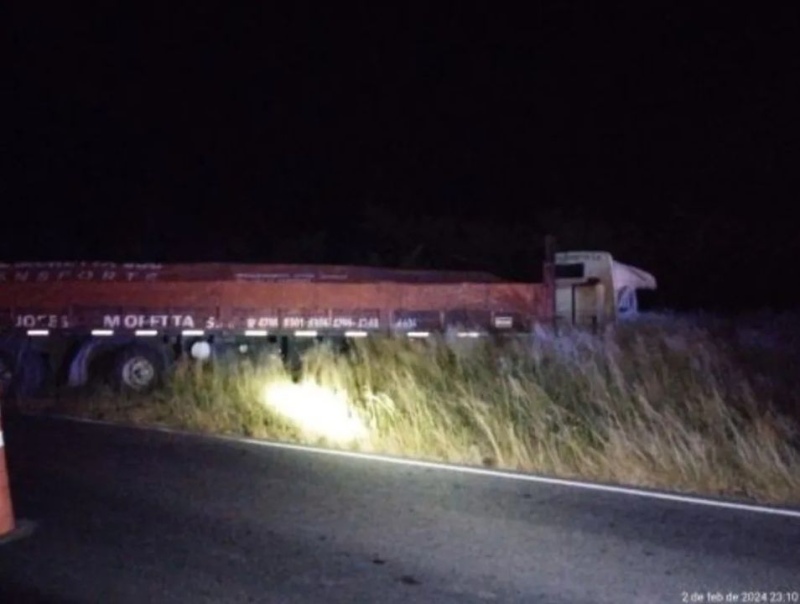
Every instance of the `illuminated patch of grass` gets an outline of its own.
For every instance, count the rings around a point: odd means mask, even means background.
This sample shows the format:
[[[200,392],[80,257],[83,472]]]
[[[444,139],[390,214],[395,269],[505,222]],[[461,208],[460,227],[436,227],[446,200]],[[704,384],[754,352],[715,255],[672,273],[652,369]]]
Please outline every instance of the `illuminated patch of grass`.
[[[683,491],[749,498],[765,502],[800,503],[800,459],[797,424],[800,408],[795,369],[798,360],[797,321],[790,317],[768,317],[771,322],[727,322],[709,317],[654,317],[612,328],[597,336],[579,332],[555,336],[546,329],[516,341],[367,339],[357,342],[349,355],[337,355],[322,346],[305,355],[300,380],[343,395],[368,428],[369,438],[337,445],[426,459],[506,468]],[[84,413],[148,424],[166,424],[192,430],[336,445],[292,422],[264,402],[267,384],[292,382],[280,365],[244,362],[228,369],[188,364],[178,367],[165,389],[141,401],[107,397],[84,408]]]

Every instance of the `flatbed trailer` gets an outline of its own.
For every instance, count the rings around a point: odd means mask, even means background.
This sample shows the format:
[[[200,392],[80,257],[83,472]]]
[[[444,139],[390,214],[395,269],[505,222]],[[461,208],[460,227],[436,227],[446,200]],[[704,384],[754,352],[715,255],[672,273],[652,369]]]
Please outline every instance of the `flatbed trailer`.
[[[337,266],[205,264],[121,264],[95,262],[23,263],[0,265],[0,383],[8,390],[31,395],[50,381],[78,387],[95,378],[105,378],[120,386],[139,390],[151,386],[174,360],[184,354],[213,358],[227,351],[278,347],[287,357],[303,342],[384,335],[419,337],[450,331],[465,337],[529,331],[535,322],[552,320],[552,284],[506,282],[486,273],[400,270]]]

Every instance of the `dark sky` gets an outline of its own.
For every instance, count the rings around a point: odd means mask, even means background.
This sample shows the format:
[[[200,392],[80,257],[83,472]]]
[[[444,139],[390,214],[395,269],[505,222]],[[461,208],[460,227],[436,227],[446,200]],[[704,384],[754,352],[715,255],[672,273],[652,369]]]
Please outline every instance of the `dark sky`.
[[[798,169],[800,30],[797,11],[733,14],[728,8],[679,8],[671,3],[630,3],[627,8],[609,8],[608,3],[539,2],[514,12],[498,5],[386,9],[382,2],[360,13],[338,8],[275,8],[264,2],[222,11],[203,1],[126,13],[99,3],[90,10],[61,3],[19,3],[10,10],[12,68],[4,87],[11,100],[5,148],[0,259],[44,259],[317,261],[324,262],[395,261],[422,244],[426,264],[446,267],[472,247],[483,265],[514,277],[524,272],[526,245],[535,258],[543,230],[555,231],[568,247],[604,247],[628,262],[651,269],[661,279],[664,304],[708,306],[723,298],[751,306],[800,304],[788,283],[796,278]],[[426,224],[464,224],[465,233],[446,236]],[[496,234],[482,247],[473,242],[476,224]],[[365,227],[365,214],[382,207],[378,228]]]

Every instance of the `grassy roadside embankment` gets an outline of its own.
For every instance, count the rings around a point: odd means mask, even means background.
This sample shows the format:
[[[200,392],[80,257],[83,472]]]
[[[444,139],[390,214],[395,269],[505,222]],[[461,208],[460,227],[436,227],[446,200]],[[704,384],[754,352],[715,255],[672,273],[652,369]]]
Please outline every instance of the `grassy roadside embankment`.
[[[708,317],[655,316],[612,328],[600,336],[576,333],[555,337],[542,330],[524,341],[502,343],[478,340],[412,342],[400,340],[359,340],[350,356],[337,356],[322,347],[305,356],[300,383],[294,383],[280,364],[245,360],[226,368],[186,364],[178,367],[164,388],[145,397],[97,395],[73,404],[69,412],[83,416],[144,424],[159,424],[191,430],[334,446],[419,458],[503,468],[783,504],[800,504],[800,473],[798,363],[797,318],[786,316],[766,316],[756,320],[734,322]]]

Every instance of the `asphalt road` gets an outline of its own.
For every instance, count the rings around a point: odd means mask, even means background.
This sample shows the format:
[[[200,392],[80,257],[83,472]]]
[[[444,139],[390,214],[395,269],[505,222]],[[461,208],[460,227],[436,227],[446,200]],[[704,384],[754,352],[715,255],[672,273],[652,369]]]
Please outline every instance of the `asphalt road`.
[[[448,472],[156,432],[47,420],[17,419],[6,424],[6,438],[17,516],[36,522],[33,535],[0,547],[0,602],[107,603],[297,602],[350,603],[436,602],[659,603],[710,601],[708,591],[726,596],[759,590],[772,602],[798,600],[770,598],[770,592],[800,592],[800,519]]]

